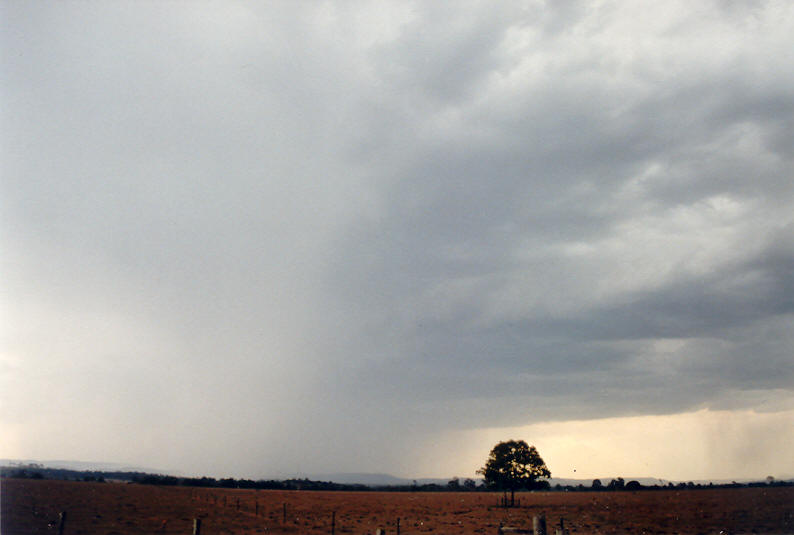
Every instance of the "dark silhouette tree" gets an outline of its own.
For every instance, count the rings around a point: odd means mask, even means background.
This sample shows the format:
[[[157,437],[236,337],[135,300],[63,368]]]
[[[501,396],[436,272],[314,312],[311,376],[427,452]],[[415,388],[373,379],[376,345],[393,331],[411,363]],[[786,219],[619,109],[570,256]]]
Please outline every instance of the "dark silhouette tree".
[[[598,479],[594,479],[591,485],[592,490],[602,490],[603,486],[602,482]]]
[[[640,490],[643,488],[641,484],[637,481],[636,480],[632,480],[625,484],[625,490],[631,491],[635,491]]]
[[[492,449],[484,467],[476,472],[482,475],[485,483],[488,488],[500,490],[511,490],[511,506],[515,504],[514,494],[517,489],[525,488],[530,489],[535,487],[541,478],[548,478],[552,475],[534,446],[530,446],[523,440],[509,440],[498,444]]]

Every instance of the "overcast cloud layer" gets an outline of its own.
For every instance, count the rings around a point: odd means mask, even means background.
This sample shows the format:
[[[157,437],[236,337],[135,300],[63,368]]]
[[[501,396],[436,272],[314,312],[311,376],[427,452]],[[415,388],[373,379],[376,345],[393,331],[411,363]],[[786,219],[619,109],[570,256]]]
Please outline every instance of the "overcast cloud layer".
[[[255,476],[312,471],[411,471],[410,457],[448,431],[630,415],[671,414],[705,408],[780,412],[794,407],[794,13],[790,2],[715,2],[335,3],[206,3],[1,3],[0,12],[2,63],[2,369],[0,420],[9,455],[133,461],[203,473]]]

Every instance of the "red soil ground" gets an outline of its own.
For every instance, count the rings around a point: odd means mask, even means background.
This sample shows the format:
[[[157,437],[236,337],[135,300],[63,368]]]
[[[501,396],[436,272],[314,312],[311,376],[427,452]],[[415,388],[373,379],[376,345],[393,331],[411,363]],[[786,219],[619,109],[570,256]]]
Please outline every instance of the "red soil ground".
[[[398,518],[402,534],[454,534],[458,535],[496,534],[500,524],[531,529],[533,515],[545,514],[551,534],[562,516],[570,533],[579,535],[603,533],[628,534],[683,534],[794,533],[794,487],[629,492],[579,493],[550,492],[520,494],[521,507],[506,509],[496,507],[498,496],[490,493],[412,493],[268,491],[167,487],[132,484],[3,479],[0,485],[0,531],[4,535],[57,533],[58,511],[67,511],[65,535],[90,534],[192,534],[193,518],[202,518],[202,535],[231,534],[329,534],[334,512],[336,533],[342,535],[372,534],[379,527],[394,535]],[[284,503],[287,511],[285,523],[283,516]]]

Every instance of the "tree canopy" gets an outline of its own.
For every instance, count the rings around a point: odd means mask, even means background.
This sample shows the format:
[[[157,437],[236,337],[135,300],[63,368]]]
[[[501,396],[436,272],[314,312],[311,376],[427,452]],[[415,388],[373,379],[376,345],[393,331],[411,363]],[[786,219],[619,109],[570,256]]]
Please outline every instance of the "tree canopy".
[[[484,467],[476,472],[482,475],[487,486],[494,489],[515,491],[522,488],[531,489],[535,487],[540,479],[551,477],[551,473],[543,460],[534,446],[529,446],[525,441],[508,440],[497,444],[491,451]]]

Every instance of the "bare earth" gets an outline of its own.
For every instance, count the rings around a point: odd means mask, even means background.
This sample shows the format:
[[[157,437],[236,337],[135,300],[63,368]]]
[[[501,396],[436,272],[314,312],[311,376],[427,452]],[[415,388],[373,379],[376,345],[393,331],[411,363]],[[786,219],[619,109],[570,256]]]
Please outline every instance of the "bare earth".
[[[0,532],[5,535],[57,533],[58,512],[67,511],[64,535],[89,534],[192,534],[193,518],[202,518],[202,535],[229,534],[330,534],[333,512],[335,516],[335,534],[373,534],[379,527],[394,535],[399,518],[401,534],[496,534],[500,523],[510,527],[531,528],[533,515],[545,514],[551,535],[562,516],[571,534],[615,533],[684,534],[794,533],[794,487],[629,492],[579,493],[549,492],[520,494],[521,507],[509,509],[496,508],[497,495],[489,493],[411,493],[236,490],[154,486],[133,484],[4,479],[0,485],[1,518]]]

